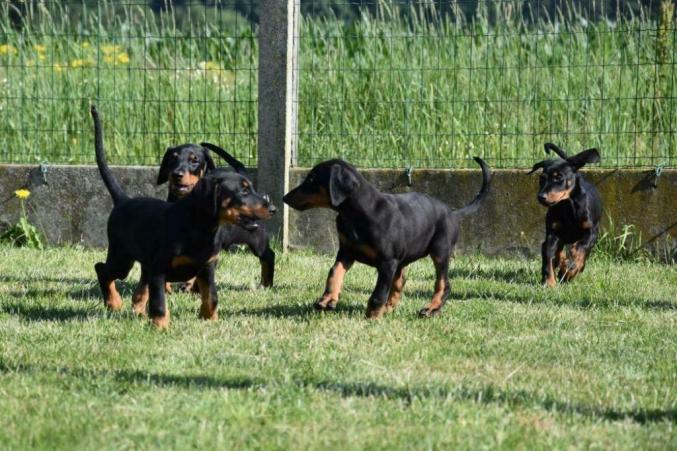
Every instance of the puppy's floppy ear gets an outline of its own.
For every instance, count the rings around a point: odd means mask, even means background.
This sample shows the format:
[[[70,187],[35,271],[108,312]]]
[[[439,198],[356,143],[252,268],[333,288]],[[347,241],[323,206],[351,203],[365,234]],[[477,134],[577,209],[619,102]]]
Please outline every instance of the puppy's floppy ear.
[[[157,181],[157,185],[162,185],[168,181],[169,171],[169,166],[171,162],[175,148],[170,147],[166,150],[162,160],[158,174]]]
[[[355,173],[350,169],[338,164],[334,164],[331,168],[329,183],[329,199],[332,207],[337,207],[347,199],[358,187],[360,182]]]
[[[550,163],[550,160],[543,160],[533,165],[531,171],[530,171],[526,174],[529,175],[541,168],[547,167]]]
[[[215,169],[215,164],[208,150],[209,149],[207,149],[203,147],[203,152],[204,158],[206,165],[206,173]]]
[[[586,164],[591,163],[596,163],[601,161],[601,158],[599,152],[596,148],[592,148],[583,151],[571,157],[567,158],[567,161],[574,167],[578,170]]]
[[[559,157],[563,159],[567,159],[568,157],[567,153],[558,146],[553,143],[545,143],[544,145],[544,149],[546,153],[550,153],[550,151],[552,151],[556,153]]]

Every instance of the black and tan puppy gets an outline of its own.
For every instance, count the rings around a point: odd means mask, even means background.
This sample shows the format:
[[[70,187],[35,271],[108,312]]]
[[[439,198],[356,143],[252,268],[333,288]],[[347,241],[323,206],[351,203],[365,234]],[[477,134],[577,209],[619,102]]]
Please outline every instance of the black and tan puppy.
[[[561,149],[552,143],[545,143],[545,152],[553,151],[562,159],[556,160],[545,160],[535,164],[529,174],[539,169],[543,169],[539,182],[538,202],[548,208],[546,215],[546,233],[545,240],[542,244],[542,283],[549,288],[556,284],[555,268],[559,267],[558,277],[560,281],[570,281],[585,268],[586,261],[597,239],[602,210],[602,203],[596,188],[578,172],[585,164],[600,162],[600,156],[597,149],[588,149],[570,157]],[[568,257],[565,246],[570,246],[571,259]]]
[[[435,291],[431,302],[419,312],[421,316],[431,316],[440,312],[450,292],[448,273],[449,262],[459,234],[459,223],[462,218],[476,211],[487,194],[490,181],[490,170],[480,158],[474,158],[482,169],[483,184],[480,192],[472,202],[458,210],[453,210],[441,201],[421,193],[389,194],[381,192],[364,178],[355,167],[341,160],[332,160],[320,163],[313,168],[302,183],[284,196],[284,202],[299,211],[319,207],[330,208],[338,212],[336,221],[340,247],[335,262],[329,273],[324,294],[314,303],[317,310],[332,310],[336,307],[345,274],[356,261],[375,267],[378,272],[377,282],[368,302],[367,317],[375,318],[395,309],[400,300],[405,281],[404,270],[407,265],[428,255],[432,258],[436,271]]]
[[[222,158],[238,173],[246,177],[248,176],[244,165],[220,147],[209,143],[201,143],[201,145],[185,144],[167,149],[163,157],[156,184],[161,185],[168,182],[168,194],[167,201],[173,202],[183,198],[188,195],[203,176],[214,170],[215,166],[209,152],[211,150]],[[275,254],[270,245],[265,226],[262,222],[255,221],[246,228],[235,225],[224,225],[222,229],[224,250],[236,244],[245,244],[259,259],[261,267],[261,284],[265,287],[273,286],[275,259]],[[190,289],[193,281],[189,281],[184,288]]]
[[[91,113],[94,120],[96,160],[102,178],[113,200],[114,207],[109,217],[107,228],[109,246],[106,261],[95,266],[105,305],[112,310],[119,310],[123,305],[114,280],[126,278],[135,261],[141,264],[141,288],[133,296],[133,308],[138,313],[145,313],[147,301],[153,324],[161,328],[169,325],[169,312],[165,303],[164,290],[165,282],[185,281],[196,276],[202,299],[200,317],[207,319],[217,319],[217,295],[214,280],[214,269],[222,243],[221,225],[238,224],[246,228],[256,220],[269,218],[275,208],[268,201],[254,191],[249,180],[239,174],[215,170],[198,181],[188,195],[173,203],[151,198],[130,198],[122,189],[106,164],[100,120],[96,108],[92,106]]]

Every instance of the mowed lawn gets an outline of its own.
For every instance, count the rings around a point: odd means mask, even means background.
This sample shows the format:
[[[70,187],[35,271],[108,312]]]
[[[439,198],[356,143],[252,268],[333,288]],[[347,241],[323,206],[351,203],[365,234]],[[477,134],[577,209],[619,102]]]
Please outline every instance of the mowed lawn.
[[[537,284],[539,262],[535,259],[494,259],[460,256],[452,266],[452,297],[440,317],[424,320],[415,315],[433,293],[433,266],[427,259],[411,266],[403,301],[398,312],[375,323],[363,319],[366,302],[375,281],[375,270],[358,264],[348,274],[342,300],[336,313],[316,314],[309,305],[321,294],[332,257],[305,253],[278,254],[276,285],[271,291],[258,288],[258,260],[246,253],[224,254],[218,272],[220,319],[213,323],[197,319],[198,299],[186,294],[169,295],[172,323],[169,331],[159,332],[131,314],[130,297],[139,268],[121,285],[126,304],[123,313],[107,313],[102,306],[92,264],[104,257],[104,251],[62,247],[41,252],[0,246],[0,447],[4,449],[155,449],[159,448],[234,449],[410,448],[423,449],[533,448],[674,449],[677,445],[677,268],[653,263],[622,264],[594,258],[584,274],[571,285],[547,291]]]

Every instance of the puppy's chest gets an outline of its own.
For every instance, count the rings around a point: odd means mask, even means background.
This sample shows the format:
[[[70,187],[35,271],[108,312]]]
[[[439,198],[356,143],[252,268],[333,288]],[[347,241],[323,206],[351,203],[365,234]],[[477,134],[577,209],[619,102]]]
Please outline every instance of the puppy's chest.
[[[553,211],[551,218],[550,228],[557,234],[561,236],[577,235],[592,228],[593,224],[585,209],[571,202],[566,205],[560,206]]]
[[[378,239],[369,232],[365,226],[354,224],[344,220],[337,220],[337,228],[339,240],[342,247],[349,250],[357,260],[366,263],[370,263],[376,260],[381,254],[378,243]]]
[[[179,240],[173,247],[170,265],[173,268],[200,267],[217,260],[220,247],[216,245],[214,237],[208,236],[202,236],[191,231],[187,231],[182,240]]]

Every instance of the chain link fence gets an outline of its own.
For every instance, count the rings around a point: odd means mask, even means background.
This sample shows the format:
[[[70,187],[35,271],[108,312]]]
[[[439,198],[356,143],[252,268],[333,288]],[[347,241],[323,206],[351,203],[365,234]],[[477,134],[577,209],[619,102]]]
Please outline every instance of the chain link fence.
[[[472,166],[470,156],[481,155],[494,167],[528,167],[543,157],[543,142],[552,141],[571,151],[598,146],[606,167],[664,167],[677,165],[677,38],[674,2],[663,0],[578,1],[438,0],[354,1],[302,0],[299,32],[297,166],[309,166],[326,158],[342,157],[362,167],[415,167],[448,168]],[[96,101],[103,116],[110,159],[115,164],[157,165],[166,146],[206,140],[222,145],[249,166],[257,165],[258,21],[261,14],[256,1],[75,0],[61,1],[5,1],[0,8],[0,163],[90,163],[94,162],[88,104]]]

